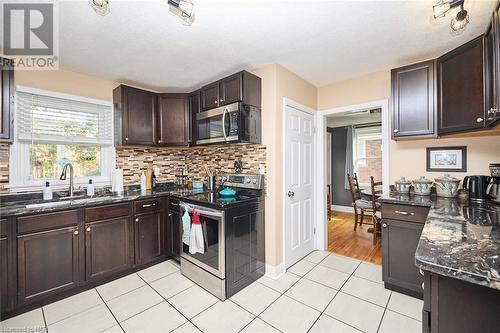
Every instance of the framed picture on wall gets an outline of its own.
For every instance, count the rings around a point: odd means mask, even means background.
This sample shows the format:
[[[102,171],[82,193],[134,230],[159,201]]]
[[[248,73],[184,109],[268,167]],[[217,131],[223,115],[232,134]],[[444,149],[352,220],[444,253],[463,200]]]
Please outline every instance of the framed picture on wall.
[[[428,172],[467,172],[467,167],[466,146],[456,146],[454,147],[427,147],[426,162]]]

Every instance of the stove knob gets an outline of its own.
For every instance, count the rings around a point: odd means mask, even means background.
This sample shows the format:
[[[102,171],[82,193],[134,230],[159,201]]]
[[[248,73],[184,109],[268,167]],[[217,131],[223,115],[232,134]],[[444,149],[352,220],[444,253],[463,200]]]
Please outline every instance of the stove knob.
[[[257,184],[257,179],[254,178],[252,181],[253,184]]]
[[[227,180],[227,177],[223,176],[225,177],[222,177],[222,180],[225,181]]]
[[[248,183],[252,182],[251,181],[249,178],[245,181]]]

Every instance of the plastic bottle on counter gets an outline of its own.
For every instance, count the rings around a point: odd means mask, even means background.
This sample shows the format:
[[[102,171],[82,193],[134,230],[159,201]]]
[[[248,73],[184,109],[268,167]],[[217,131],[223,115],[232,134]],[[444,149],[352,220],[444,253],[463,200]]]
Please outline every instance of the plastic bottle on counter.
[[[89,179],[89,182],[86,189],[87,193],[87,196],[93,196],[95,193],[95,189],[92,179]]]
[[[43,189],[43,200],[52,200],[53,198],[53,192],[51,186],[50,188],[50,184],[48,181],[45,183],[45,187]]]
[[[140,178],[140,187],[141,191],[145,191],[146,189],[146,176],[144,172],[142,172]]]

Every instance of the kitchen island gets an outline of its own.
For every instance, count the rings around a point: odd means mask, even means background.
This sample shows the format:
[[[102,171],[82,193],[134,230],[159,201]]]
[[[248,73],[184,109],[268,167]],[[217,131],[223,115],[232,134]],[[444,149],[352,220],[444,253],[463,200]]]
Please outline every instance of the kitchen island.
[[[382,204],[396,204],[408,207],[428,207],[429,211],[422,230],[415,253],[415,264],[423,275],[423,296],[424,300],[423,317],[423,332],[498,332],[500,325],[500,237],[500,206],[484,203],[477,203],[464,200],[391,194],[381,197]]]

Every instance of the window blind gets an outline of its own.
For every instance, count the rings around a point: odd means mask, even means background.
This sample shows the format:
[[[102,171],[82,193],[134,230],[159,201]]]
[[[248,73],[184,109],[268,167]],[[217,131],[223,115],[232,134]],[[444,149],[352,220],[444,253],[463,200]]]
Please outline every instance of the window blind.
[[[112,111],[110,106],[101,105],[92,103],[17,91],[17,126],[18,140],[23,141],[64,144],[69,143],[87,144],[112,145]]]

